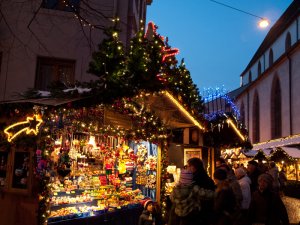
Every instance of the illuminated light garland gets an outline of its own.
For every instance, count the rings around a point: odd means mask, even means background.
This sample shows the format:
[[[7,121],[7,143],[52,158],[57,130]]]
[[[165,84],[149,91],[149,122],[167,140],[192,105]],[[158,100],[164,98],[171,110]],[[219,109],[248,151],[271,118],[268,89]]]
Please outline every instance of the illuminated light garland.
[[[234,102],[232,100],[227,94],[227,90],[224,88],[217,88],[214,90],[211,88],[207,89],[205,89],[203,94],[201,95],[205,96],[203,99],[205,104],[206,103],[212,102],[215,100],[219,98],[224,99],[225,103],[225,105],[229,104],[234,113],[237,117],[238,119],[240,116],[240,112],[238,108]],[[206,97],[205,94],[207,93],[208,93]],[[222,110],[221,112],[223,112]]]
[[[178,54],[179,54],[179,49],[177,48],[169,48],[163,47],[162,50],[163,53],[162,62],[164,62],[166,58],[174,56]]]
[[[244,141],[245,141],[245,137],[244,137],[236,126],[231,119],[227,119],[226,122],[231,125],[240,138]]]
[[[179,103],[168,91],[164,91],[161,93],[163,93],[177,106],[180,110],[182,112],[193,122],[195,126],[196,126],[202,130],[205,130],[205,128],[192,116],[191,115],[181,104],[182,103]]]
[[[255,150],[267,148],[272,148],[285,146],[289,145],[298,144],[300,143],[300,134],[295,134],[297,135],[292,135],[285,137],[274,139],[267,141],[254,144],[253,145],[253,149]]]
[[[19,135],[24,132],[27,134],[34,133],[32,134],[37,135],[39,128],[43,121],[39,116],[40,115],[35,115],[32,117],[28,117],[27,116],[26,121],[18,122],[9,126],[10,127],[5,128],[4,133],[8,136],[7,138],[8,142],[10,142]],[[26,127],[19,130],[14,134],[10,130],[14,129],[20,126],[23,127],[24,125],[28,125]]]

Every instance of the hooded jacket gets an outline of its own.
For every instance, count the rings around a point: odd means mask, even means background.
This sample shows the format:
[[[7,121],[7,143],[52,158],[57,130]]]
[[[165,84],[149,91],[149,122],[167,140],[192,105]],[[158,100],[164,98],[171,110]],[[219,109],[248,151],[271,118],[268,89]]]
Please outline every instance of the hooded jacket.
[[[171,192],[170,198],[173,203],[175,207],[175,211],[176,215],[183,217],[187,215],[194,210],[199,211],[201,210],[201,201],[205,200],[206,199],[212,199],[214,196],[214,192],[210,190],[203,189],[196,185],[191,185],[185,186],[179,185],[174,188],[172,194]]]
[[[238,183],[239,183],[241,188],[243,199],[242,198],[241,208],[244,209],[248,209],[251,201],[251,190],[250,188],[251,182],[250,178],[246,175],[239,179],[238,178]]]
[[[160,224],[160,219],[159,219],[157,214],[155,212],[151,213],[147,210],[145,208],[139,218],[139,222],[138,225],[156,225]]]

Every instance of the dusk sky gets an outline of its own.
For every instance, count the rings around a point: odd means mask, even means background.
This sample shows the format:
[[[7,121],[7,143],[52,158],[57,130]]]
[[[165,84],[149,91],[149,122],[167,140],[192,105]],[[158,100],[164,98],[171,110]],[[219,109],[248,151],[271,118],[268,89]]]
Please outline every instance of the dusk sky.
[[[147,22],[152,21],[158,26],[157,32],[161,35],[169,38],[169,44],[173,47],[179,48],[180,52],[177,56],[178,61],[184,58],[187,68],[191,73],[192,79],[202,93],[204,89],[210,88],[223,87],[229,91],[233,90],[239,87],[240,83],[240,75],[248,64],[265,37],[270,28],[277,20],[287,8],[291,4],[292,0],[217,0],[219,2],[255,15],[261,17],[266,17],[272,22],[268,29],[260,29],[257,24],[260,19],[255,17],[219,4],[210,0],[192,0],[188,1],[178,0],[154,0],[147,10]]]

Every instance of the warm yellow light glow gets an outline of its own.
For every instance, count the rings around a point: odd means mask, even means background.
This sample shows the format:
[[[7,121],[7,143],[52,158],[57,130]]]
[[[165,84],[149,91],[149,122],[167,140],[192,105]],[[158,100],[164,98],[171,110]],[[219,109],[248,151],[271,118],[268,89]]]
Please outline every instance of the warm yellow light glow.
[[[227,119],[227,123],[228,123],[232,126],[235,131],[244,142],[245,140],[245,138],[240,132],[232,121],[231,119]]]
[[[28,117],[27,116],[26,121],[19,122],[11,125],[4,130],[4,133],[8,136],[7,139],[10,142],[16,137],[22,133],[22,132],[26,132],[26,134],[28,134],[32,133],[35,135],[37,135],[39,128],[43,121],[39,116],[40,115],[35,115],[32,117]],[[18,125],[19,126],[23,127],[15,133],[13,133],[14,128],[15,129],[17,130]],[[25,127],[23,126],[26,125]]]
[[[90,136],[88,144],[93,146],[94,149],[96,147],[95,136]]]
[[[196,126],[203,130],[204,130],[204,127],[192,116],[191,115],[175,98],[167,91],[162,92],[180,109],[194,124]]]
[[[260,28],[265,28],[269,26],[270,22],[266,19],[261,19],[263,20],[260,20],[258,24]]]

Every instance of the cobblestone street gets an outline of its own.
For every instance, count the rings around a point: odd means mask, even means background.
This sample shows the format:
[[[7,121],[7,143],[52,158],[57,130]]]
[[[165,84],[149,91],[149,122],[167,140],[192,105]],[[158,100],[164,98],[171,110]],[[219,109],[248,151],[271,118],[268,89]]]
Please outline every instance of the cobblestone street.
[[[290,223],[291,224],[300,224],[300,199],[293,198],[285,196],[281,198],[282,199],[285,205],[288,212]]]

